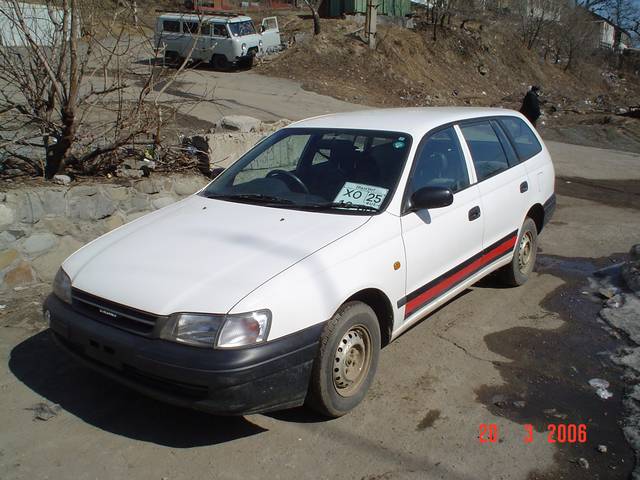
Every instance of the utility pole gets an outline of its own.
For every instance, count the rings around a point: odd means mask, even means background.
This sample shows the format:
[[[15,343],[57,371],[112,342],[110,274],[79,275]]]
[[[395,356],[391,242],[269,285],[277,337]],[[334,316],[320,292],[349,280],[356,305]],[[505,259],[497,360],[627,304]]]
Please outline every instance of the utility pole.
[[[375,49],[376,47],[377,16],[377,12],[378,0],[367,0],[367,5],[365,25],[365,37],[367,38],[369,47],[371,49]]]

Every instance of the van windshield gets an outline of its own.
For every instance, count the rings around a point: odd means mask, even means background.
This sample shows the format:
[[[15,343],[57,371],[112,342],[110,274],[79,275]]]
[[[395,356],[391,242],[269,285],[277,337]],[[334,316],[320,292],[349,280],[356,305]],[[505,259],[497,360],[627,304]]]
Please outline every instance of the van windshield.
[[[231,32],[233,36],[244,36],[254,34],[256,33],[256,31],[252,21],[248,20],[246,21],[230,23],[228,25]]]
[[[400,178],[411,144],[411,137],[405,133],[384,131],[306,128],[286,128],[275,133],[258,144],[212,182],[200,195],[227,201],[259,204],[272,207],[369,215],[383,210],[391,198]]]

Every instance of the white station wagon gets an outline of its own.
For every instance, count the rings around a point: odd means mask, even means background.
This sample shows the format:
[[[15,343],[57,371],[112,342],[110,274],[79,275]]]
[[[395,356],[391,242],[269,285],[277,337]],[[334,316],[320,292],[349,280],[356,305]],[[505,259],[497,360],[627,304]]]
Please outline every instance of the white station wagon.
[[[467,108],[420,108],[364,111],[323,116],[294,123],[260,142],[201,191],[181,201],[125,225],[93,241],[69,257],[59,271],[43,309],[57,343],[90,366],[140,392],[171,403],[222,414],[249,414],[306,404],[326,416],[341,416],[362,402],[376,371],[380,349],[442,304],[496,269],[507,285],[523,285],[535,266],[537,238],[555,209],[554,168],[541,138],[522,115],[511,110]]]

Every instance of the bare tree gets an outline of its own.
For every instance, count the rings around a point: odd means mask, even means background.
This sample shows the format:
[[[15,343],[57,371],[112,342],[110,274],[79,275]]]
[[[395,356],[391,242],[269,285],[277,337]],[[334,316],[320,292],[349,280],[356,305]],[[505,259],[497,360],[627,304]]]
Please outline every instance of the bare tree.
[[[540,40],[545,37],[547,29],[557,23],[560,19],[563,3],[557,0],[519,0],[516,4],[520,19],[520,29],[523,42],[526,46],[530,50],[537,46]]]
[[[158,142],[161,128],[166,121],[165,107],[159,104],[160,97],[186,65],[192,50],[175,72],[150,63],[147,67],[136,66],[134,50],[145,46],[152,52],[152,42],[140,31],[138,36],[130,34],[131,3],[105,0],[47,0],[45,5],[28,4],[10,0],[0,5],[0,16],[11,25],[12,38],[4,38],[0,47],[0,163],[50,178],[72,163],[90,171],[93,163],[102,156],[131,143],[140,135],[151,136]]]
[[[323,0],[303,0],[309,9],[311,13],[313,21],[314,35],[318,35],[321,33],[320,20],[318,10]]]

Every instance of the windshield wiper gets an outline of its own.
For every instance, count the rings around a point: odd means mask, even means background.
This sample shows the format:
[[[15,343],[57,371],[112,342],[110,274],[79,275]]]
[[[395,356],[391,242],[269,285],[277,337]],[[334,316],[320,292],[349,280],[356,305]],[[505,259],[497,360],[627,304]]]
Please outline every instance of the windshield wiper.
[[[304,208],[311,208],[320,210],[341,209],[345,209],[365,211],[369,211],[378,212],[378,208],[367,205],[354,204],[350,204],[342,202],[330,202],[326,203],[304,204],[299,205]]]
[[[274,204],[289,204],[293,203],[291,200],[285,199],[279,197],[261,194],[224,194],[206,193],[205,191],[204,196],[208,198],[227,200],[247,201],[259,203]]]

